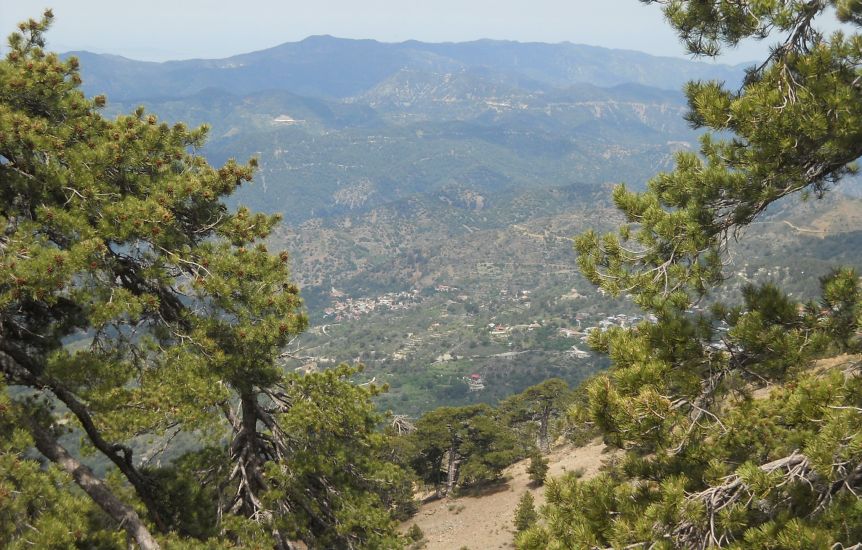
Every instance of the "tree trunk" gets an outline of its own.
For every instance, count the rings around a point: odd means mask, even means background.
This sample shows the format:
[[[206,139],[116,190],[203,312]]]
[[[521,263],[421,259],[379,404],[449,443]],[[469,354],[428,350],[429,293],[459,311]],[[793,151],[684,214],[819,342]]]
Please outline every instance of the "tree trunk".
[[[270,488],[263,474],[265,462],[279,459],[279,451],[276,447],[276,443],[267,443],[259,431],[258,422],[275,428],[273,419],[259,407],[255,391],[248,390],[240,392],[240,413],[238,418],[227,405],[222,406],[225,414],[235,431],[235,436],[230,446],[233,469],[230,481],[236,481],[238,485],[237,491],[227,508],[228,512],[235,513],[265,523],[270,522],[275,514],[285,514],[290,512],[285,503],[280,504],[275,511],[266,508],[260,498]],[[275,528],[272,532],[275,542],[275,550],[293,550],[297,547]]]
[[[104,482],[95,475],[90,468],[78,461],[67,452],[46,429],[39,425],[37,421],[30,419],[28,423],[35,442],[36,447],[43,455],[72,476],[77,485],[107,514],[119,524],[137,543],[141,550],[159,550],[160,547],[134,509],[121,501],[114,495]]]
[[[448,454],[447,481],[445,494],[448,495],[452,490],[457,482],[458,469],[459,461],[457,456],[456,447],[457,442],[455,437],[453,435],[452,443]]]
[[[547,454],[550,450],[550,445],[548,433],[549,425],[549,415],[541,415],[540,420],[538,439],[538,445],[542,454]]]
[[[264,508],[260,500],[261,495],[269,488],[263,476],[262,467],[266,459],[264,446],[260,440],[258,430],[258,422],[259,418],[256,406],[256,395],[250,391],[241,393],[239,425],[239,430],[231,445],[231,457],[234,464],[234,471],[239,484],[232,511],[237,512],[246,517],[270,517],[269,511]]]

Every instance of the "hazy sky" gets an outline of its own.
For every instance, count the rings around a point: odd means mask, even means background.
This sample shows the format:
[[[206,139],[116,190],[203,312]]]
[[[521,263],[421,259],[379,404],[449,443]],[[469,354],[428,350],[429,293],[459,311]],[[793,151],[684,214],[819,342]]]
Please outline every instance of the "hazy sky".
[[[423,41],[463,41],[485,38],[549,42],[569,42],[645,51],[656,55],[683,56],[684,52],[656,6],[646,6],[635,0],[253,0],[150,0],[144,2],[116,0],[0,0],[0,31],[5,37],[21,19],[38,16],[46,6],[52,7],[56,17],[54,27],[48,36],[50,48],[55,51],[86,50],[148,60],[182,59],[195,57],[218,58],[262,49],[317,34],[326,34],[349,38],[371,38],[387,42],[415,39]],[[726,54],[720,61],[734,63],[759,58],[766,50],[766,44],[750,44]]]

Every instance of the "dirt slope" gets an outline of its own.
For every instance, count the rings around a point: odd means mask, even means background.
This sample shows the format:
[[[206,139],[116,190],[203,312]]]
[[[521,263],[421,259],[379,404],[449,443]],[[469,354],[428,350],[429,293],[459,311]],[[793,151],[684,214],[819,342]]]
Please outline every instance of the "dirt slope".
[[[527,467],[530,460],[524,460],[509,467],[505,472],[505,483],[475,494],[462,495],[456,498],[432,500],[422,504],[417,514],[401,526],[403,532],[415,523],[422,529],[427,545],[422,548],[429,550],[457,550],[465,546],[472,550],[513,548],[514,535],[513,516],[519,500],[525,491],[533,492],[537,508],[544,503],[544,487],[530,488]],[[567,472],[582,469],[586,478],[596,475],[603,462],[610,456],[601,441],[594,441],[586,446],[576,448],[569,446],[558,448],[548,457],[550,467],[549,476],[559,476]]]
[[[512,522],[519,499],[526,490],[532,492],[538,509],[544,502],[544,487],[531,488],[526,470],[530,460],[525,460],[513,465],[505,471],[505,482],[479,493],[465,495],[449,499],[431,500],[422,504],[417,515],[400,526],[403,532],[416,522],[424,533],[427,550],[458,550],[464,547],[474,550],[513,548],[514,530]],[[550,467],[549,476],[559,476],[565,473],[583,469],[583,477],[588,478],[597,474],[602,464],[612,456],[600,441],[596,440],[584,447],[563,446],[557,449],[548,457]],[[862,355],[844,355],[815,361],[811,370],[816,373],[823,373],[836,369],[858,368],[862,361]],[[766,399],[777,386],[769,386],[752,390],[754,399]]]

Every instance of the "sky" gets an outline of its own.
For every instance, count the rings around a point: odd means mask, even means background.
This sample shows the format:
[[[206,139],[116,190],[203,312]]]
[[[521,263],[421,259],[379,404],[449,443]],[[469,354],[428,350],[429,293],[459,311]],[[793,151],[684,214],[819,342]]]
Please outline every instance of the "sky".
[[[49,48],[54,51],[86,50],[152,61],[195,58],[221,58],[297,41],[312,35],[326,34],[346,38],[370,38],[385,42],[398,42],[412,39],[429,42],[464,41],[485,38],[556,43],[565,42],[644,51],[654,55],[685,57],[685,52],[656,5],[647,6],[635,0],[193,0],[150,0],[143,2],[124,0],[0,0],[0,33],[7,36],[19,21],[40,15],[46,6],[54,9],[55,23],[48,35]],[[720,62],[737,63],[762,58],[769,43],[751,43],[725,53]]]

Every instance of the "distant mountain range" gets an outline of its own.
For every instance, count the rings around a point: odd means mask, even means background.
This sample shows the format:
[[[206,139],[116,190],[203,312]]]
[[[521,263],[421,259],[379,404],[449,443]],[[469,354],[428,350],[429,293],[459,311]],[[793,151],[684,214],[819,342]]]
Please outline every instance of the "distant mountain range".
[[[744,67],[651,56],[640,52],[609,49],[568,43],[554,44],[483,40],[461,43],[427,43],[412,41],[397,43],[344,39],[327,36],[313,36],[299,42],[287,43],[269,49],[216,60],[189,60],[158,63],[136,61],[117,56],[70,51],[82,60],[85,90],[91,93],[105,93],[113,100],[134,100],[189,96],[209,88],[218,88],[234,94],[247,94],[265,90],[287,90],[300,95],[340,99],[362,95],[403,70],[436,73],[458,73],[479,69],[493,75],[497,81],[528,90],[563,88],[578,84],[607,87],[630,83],[675,90],[690,79],[741,80]]]
[[[211,125],[213,132],[205,153],[215,162],[257,155],[262,165],[257,185],[243,190],[237,199],[262,210],[283,212],[290,223],[370,208],[420,194],[456,189],[489,197],[511,190],[624,180],[639,186],[660,167],[669,167],[673,150],[694,147],[696,136],[683,120],[686,105],[678,86],[692,78],[740,80],[743,68],[650,56],[642,53],[567,44],[540,44],[484,40],[466,43],[430,44],[413,41],[394,44],[320,36],[222,60],[193,60],[156,63],[135,61],[115,56],[79,52],[86,94],[107,93],[110,113],[127,112],[142,103],[165,120]]]

